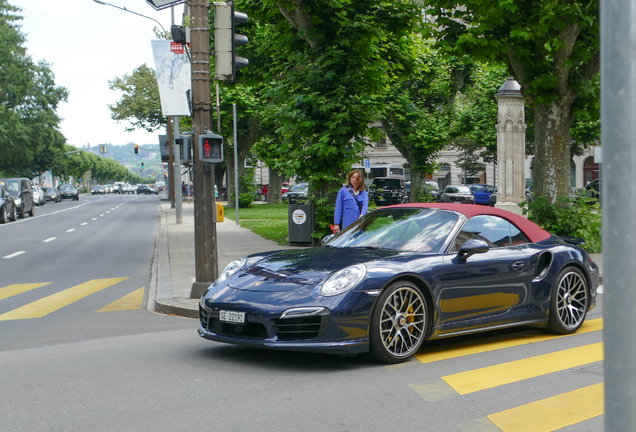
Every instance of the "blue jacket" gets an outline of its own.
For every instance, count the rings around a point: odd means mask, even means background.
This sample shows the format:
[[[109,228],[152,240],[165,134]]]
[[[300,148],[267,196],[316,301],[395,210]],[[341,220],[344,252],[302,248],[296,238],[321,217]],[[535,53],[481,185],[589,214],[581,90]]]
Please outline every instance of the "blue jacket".
[[[347,187],[343,187],[338,193],[336,201],[334,216],[334,224],[338,224],[342,230],[343,229],[358,219],[361,213],[363,215],[367,214],[368,204],[368,194],[366,190],[361,191],[354,199],[354,197]],[[361,212],[356,200],[362,203],[362,210]]]

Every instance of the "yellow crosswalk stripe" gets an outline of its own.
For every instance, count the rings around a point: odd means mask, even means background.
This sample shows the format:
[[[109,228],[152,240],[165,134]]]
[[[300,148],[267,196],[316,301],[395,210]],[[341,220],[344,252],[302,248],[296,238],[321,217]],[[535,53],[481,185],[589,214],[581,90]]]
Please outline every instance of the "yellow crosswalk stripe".
[[[604,382],[569,392],[490,415],[487,417],[504,432],[551,432],[604,414]]]
[[[17,284],[10,285],[2,288],[0,288],[0,300],[2,300],[25,292],[47,285],[52,282],[46,282],[44,283]]]
[[[141,287],[99,310],[97,312],[119,311],[124,310],[134,310],[141,309],[143,301],[145,287]]]
[[[96,279],[89,281],[49,296],[21,307],[0,315],[0,321],[16,320],[21,319],[38,318],[53,312],[81,299],[129,278],[124,278],[118,278]]]
[[[548,374],[596,362],[603,360],[603,342],[587,345],[523,359],[441,377],[445,382],[462,395],[511,383]]]
[[[478,341],[474,340],[461,342],[442,346],[429,346],[425,343],[420,351],[415,356],[421,363],[428,363],[470,355],[506,348],[519,346],[532,343],[572,336],[572,335],[564,335],[560,336],[534,332],[520,333],[492,337],[484,339]],[[574,335],[598,331],[603,329],[603,318],[586,320],[578,331]]]

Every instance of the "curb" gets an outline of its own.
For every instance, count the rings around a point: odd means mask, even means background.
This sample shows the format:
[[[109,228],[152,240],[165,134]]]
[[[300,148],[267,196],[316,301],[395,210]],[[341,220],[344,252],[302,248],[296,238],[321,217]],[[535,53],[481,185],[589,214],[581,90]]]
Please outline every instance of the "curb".
[[[167,214],[162,210],[159,232],[157,243],[156,288],[154,304],[155,311],[164,314],[175,315],[192,318],[198,318],[198,299],[182,298],[172,298],[172,281],[168,245]]]
[[[155,310],[161,313],[173,315],[177,315],[190,318],[198,318],[199,314],[198,304],[199,300],[198,299],[182,298],[176,298],[172,299],[157,299],[155,303]]]

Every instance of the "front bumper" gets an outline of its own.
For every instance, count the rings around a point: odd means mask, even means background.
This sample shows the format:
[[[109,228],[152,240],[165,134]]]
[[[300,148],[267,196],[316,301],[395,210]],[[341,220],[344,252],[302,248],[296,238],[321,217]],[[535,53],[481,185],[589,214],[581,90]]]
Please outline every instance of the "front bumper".
[[[361,292],[351,292],[338,298],[332,297],[317,301],[301,292],[252,292],[248,293],[225,287],[222,295],[213,301],[199,302],[199,336],[209,340],[245,346],[280,350],[329,353],[347,355],[369,352],[368,326],[371,312],[376,296]],[[220,310],[227,310],[245,313],[245,322],[241,324],[220,322]],[[300,309],[318,310],[314,313],[286,315],[288,312]],[[291,295],[296,301],[281,302],[281,298]]]

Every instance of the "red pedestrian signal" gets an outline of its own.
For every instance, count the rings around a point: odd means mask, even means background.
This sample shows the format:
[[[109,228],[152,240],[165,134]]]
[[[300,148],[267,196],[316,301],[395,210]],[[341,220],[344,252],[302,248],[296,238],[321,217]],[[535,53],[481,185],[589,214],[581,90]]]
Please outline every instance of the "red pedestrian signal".
[[[210,133],[199,135],[199,161],[206,163],[219,163],[223,161],[223,137]]]
[[[137,154],[138,154],[139,150],[138,145],[134,145],[134,153]]]

